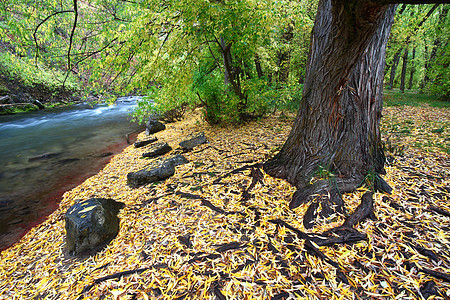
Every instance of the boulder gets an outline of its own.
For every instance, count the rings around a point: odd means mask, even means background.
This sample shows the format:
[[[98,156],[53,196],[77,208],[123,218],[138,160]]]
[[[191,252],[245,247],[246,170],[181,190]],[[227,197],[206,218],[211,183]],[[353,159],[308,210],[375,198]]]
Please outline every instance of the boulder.
[[[134,143],[134,147],[137,148],[143,147],[156,141],[157,141],[157,138],[155,137],[150,137],[149,139],[141,141],[138,141]]]
[[[112,199],[98,198],[92,198],[85,201],[75,204],[68,209],[65,215],[66,243],[69,254],[75,255],[88,253],[91,254],[96,252],[105,246],[115,238],[118,233],[120,220],[117,215],[125,205]]]
[[[206,142],[206,138],[203,132],[202,132],[195,134],[188,137],[188,139],[179,143],[179,144],[184,150],[189,151],[193,149],[194,147],[198,145]]]
[[[145,131],[146,135],[150,135],[163,130],[167,127],[166,126],[157,120],[153,119],[149,119],[146,124],[146,129]]]
[[[166,143],[157,143],[150,148],[148,152],[145,153],[141,156],[145,157],[150,158],[165,154],[172,150],[172,148]]]
[[[135,188],[150,183],[168,178],[174,175],[176,166],[188,163],[188,160],[182,155],[178,154],[165,158],[161,157],[154,160],[147,166],[143,169],[136,172],[131,172],[127,174],[127,183],[130,187]]]

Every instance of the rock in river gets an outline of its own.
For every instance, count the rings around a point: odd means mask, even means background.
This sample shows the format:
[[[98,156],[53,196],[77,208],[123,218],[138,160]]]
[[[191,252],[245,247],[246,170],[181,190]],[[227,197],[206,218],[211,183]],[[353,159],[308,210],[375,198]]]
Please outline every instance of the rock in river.
[[[182,155],[178,154],[167,158],[162,157],[154,160],[147,166],[143,169],[136,172],[131,172],[127,174],[127,182],[130,187],[135,188],[153,182],[165,179],[174,175],[176,166],[188,163],[188,160]]]
[[[120,220],[117,215],[125,205],[112,199],[98,198],[92,198],[85,201],[75,204],[68,209],[65,215],[66,243],[69,254],[77,255],[86,253],[91,254],[96,252],[105,246],[115,238],[118,233]]]

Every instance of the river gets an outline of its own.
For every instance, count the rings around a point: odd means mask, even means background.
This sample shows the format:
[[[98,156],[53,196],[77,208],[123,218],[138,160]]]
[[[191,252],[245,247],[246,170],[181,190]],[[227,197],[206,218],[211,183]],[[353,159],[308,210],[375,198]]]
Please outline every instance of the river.
[[[115,105],[97,105],[93,107],[86,104],[82,104],[64,108],[4,116],[0,116],[0,251],[12,245],[32,227],[41,222],[52,212],[56,209],[63,193],[79,184],[89,177],[95,174],[110,160],[111,156],[120,152],[128,145],[126,137],[127,133],[136,132],[141,128],[136,124],[130,122],[129,114],[139,97],[124,97],[117,100]]]

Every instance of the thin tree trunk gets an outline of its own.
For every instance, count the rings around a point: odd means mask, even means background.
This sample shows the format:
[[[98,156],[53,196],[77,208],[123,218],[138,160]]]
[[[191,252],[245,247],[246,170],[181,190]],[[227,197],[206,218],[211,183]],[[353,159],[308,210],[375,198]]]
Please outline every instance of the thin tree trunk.
[[[231,51],[232,43],[228,43],[221,37],[221,48],[224,65],[224,71],[225,83],[226,85],[230,84],[233,92],[236,94],[243,103],[246,102],[246,97],[242,91],[240,81],[240,76],[242,72],[242,68],[234,66]]]
[[[260,79],[264,76],[261,66],[260,60],[258,56],[256,56],[255,59],[255,65],[258,77]]]
[[[405,87],[405,83],[407,68],[408,52],[408,48],[405,48],[404,54],[403,57],[402,71],[401,76],[400,90],[403,94],[404,93]]]
[[[289,24],[282,35],[281,39],[287,49],[280,50],[278,54],[278,69],[279,67],[278,76],[278,82],[282,84],[286,84],[288,82],[290,67],[291,52],[290,45],[294,35],[293,32],[294,26],[293,24]]]
[[[357,0],[349,1],[321,0],[312,35],[312,41],[304,87],[303,97],[298,114],[288,138],[280,152],[264,165],[266,172],[273,176],[283,178],[298,188],[290,204],[291,209],[296,207],[312,194],[337,186],[340,193],[354,190],[369,173],[384,173],[384,156],[382,148],[379,127],[382,105],[382,96],[386,46],[394,16],[396,5],[383,5],[368,1]],[[334,174],[334,181],[331,185],[328,180],[317,182],[311,186],[310,181],[321,167]]]
[[[395,53],[391,67],[390,77],[389,80],[388,88],[390,91],[393,87],[396,73],[397,67],[400,59],[401,51],[404,49],[402,48],[401,48]]]
[[[415,61],[416,47],[414,47],[412,53],[411,66],[409,82],[408,89],[411,90],[413,85],[413,79],[415,71]]]
[[[436,36],[438,37],[434,40],[430,55],[429,55],[428,59],[425,59],[425,75],[421,82],[420,87],[421,89],[425,88],[425,87],[430,80],[429,73],[429,68],[432,63],[435,59],[438,48],[440,48],[441,44],[441,36]],[[446,18],[449,11],[450,6],[446,5],[442,10],[439,15],[438,27],[442,27],[444,23]],[[425,44],[425,50],[427,53],[427,47]]]

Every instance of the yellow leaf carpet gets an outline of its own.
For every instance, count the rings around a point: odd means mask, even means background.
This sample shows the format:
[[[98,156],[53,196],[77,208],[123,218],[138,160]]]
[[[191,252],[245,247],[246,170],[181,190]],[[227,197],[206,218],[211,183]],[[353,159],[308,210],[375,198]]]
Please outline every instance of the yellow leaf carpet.
[[[283,181],[262,173],[262,179],[253,183],[251,164],[263,162],[277,151],[287,136],[293,118],[271,117],[247,124],[225,128],[207,126],[198,114],[191,113],[185,120],[167,125],[167,130],[155,134],[159,141],[168,143],[174,148],[189,134],[203,130],[209,143],[203,144],[184,154],[190,163],[178,167],[174,176],[164,181],[132,189],[126,185],[126,173],[139,170],[150,162],[140,157],[146,149],[130,146],[114,157],[104,169],[77,187],[65,193],[59,207],[45,222],[34,228],[15,245],[0,254],[0,299],[303,299],[444,299],[450,297],[450,284],[444,275],[450,273],[450,217],[444,213],[450,211],[449,194],[450,189],[449,172],[449,112],[445,109],[403,107],[385,109],[382,128],[388,159],[386,180],[394,190],[391,195],[376,193],[374,197],[374,209],[377,220],[366,219],[355,228],[368,234],[367,240],[355,243],[320,247],[320,251],[340,268],[305,250],[303,241],[288,228],[274,224],[269,220],[280,219],[305,233],[322,232],[342,224],[345,216],[335,214],[326,219],[321,219],[313,229],[306,231],[301,221],[309,204],[304,204],[292,211],[287,207],[295,188]],[[107,247],[91,257],[73,258],[65,253],[64,214],[72,204],[92,197],[111,198],[127,204],[119,215],[121,222],[119,234]],[[344,195],[347,211],[353,212],[367,189],[363,187],[354,193]],[[143,132],[137,139],[145,139]]]

